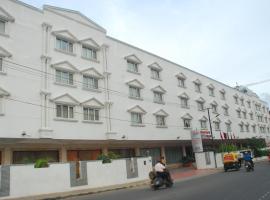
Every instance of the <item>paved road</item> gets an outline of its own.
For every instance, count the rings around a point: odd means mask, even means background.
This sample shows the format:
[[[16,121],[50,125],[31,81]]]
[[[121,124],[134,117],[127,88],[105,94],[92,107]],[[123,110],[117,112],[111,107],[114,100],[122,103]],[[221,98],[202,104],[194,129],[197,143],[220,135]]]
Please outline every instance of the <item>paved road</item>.
[[[161,189],[157,191],[153,191],[147,187],[127,189],[120,190],[90,195],[73,197],[67,200],[270,200],[270,163],[268,162],[256,163],[255,172],[247,172],[242,168],[240,171],[224,172],[190,180],[181,182],[176,182],[172,189]]]

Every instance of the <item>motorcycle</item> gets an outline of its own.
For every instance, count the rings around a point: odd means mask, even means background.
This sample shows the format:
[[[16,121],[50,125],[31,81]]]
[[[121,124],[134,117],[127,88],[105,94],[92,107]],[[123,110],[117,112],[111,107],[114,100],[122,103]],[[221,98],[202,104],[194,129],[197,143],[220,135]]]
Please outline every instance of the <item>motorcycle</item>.
[[[165,178],[158,176],[156,172],[152,171],[149,173],[149,177],[151,181],[151,188],[155,190],[159,189],[160,187],[165,186],[167,188],[169,188],[173,186],[173,180],[172,180],[168,171],[169,170],[164,171],[168,174],[167,178]]]
[[[245,167],[247,172],[254,171],[254,167],[251,162],[246,161],[245,163]]]

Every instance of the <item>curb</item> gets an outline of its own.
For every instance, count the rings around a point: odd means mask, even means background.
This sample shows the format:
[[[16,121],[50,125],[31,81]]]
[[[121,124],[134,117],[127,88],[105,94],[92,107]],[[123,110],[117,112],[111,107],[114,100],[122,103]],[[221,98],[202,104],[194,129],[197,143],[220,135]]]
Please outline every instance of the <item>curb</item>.
[[[149,184],[149,180],[142,180],[144,181],[140,181],[126,184],[122,184],[111,186],[110,186],[99,188],[84,189],[71,191],[59,193],[53,193],[40,195],[36,195],[24,197],[8,198],[6,199],[9,200],[57,200],[62,199],[79,196],[104,192],[112,191],[117,190],[130,188],[142,186],[148,184]]]

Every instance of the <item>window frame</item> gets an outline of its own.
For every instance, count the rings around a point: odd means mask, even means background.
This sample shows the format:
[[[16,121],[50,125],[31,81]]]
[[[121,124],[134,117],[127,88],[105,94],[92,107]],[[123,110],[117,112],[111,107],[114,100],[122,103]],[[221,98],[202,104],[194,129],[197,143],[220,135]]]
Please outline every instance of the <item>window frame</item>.
[[[159,103],[164,104],[164,100],[163,95],[165,95],[161,92],[155,91],[153,91],[154,99],[153,98],[154,103]],[[158,96],[161,98],[159,99],[155,98]]]
[[[83,121],[86,122],[101,122],[100,119],[100,108],[93,107],[89,106],[84,106],[83,109]]]
[[[226,100],[225,92],[221,91],[220,90],[220,94],[221,100]]]
[[[200,93],[201,93],[201,84],[194,82],[195,90],[195,92]]]
[[[75,118],[75,105],[73,105],[62,103],[56,103],[56,118],[59,119],[70,120],[74,120]],[[64,114],[65,116],[64,112],[64,107],[67,107],[67,114],[65,118]],[[59,110],[58,109],[60,106],[60,117],[58,114]],[[70,116],[71,114],[72,113],[72,116]],[[72,112],[71,111],[72,109]]]
[[[156,126],[159,127],[167,127],[166,122],[166,116],[162,115],[155,115],[156,121]],[[159,125],[159,120],[158,119],[160,118],[162,123],[160,124]]]
[[[189,99],[184,97],[180,97],[181,108],[189,109],[190,108],[189,105],[189,101],[188,103]]]
[[[0,26],[1,28],[1,23],[3,26],[2,25],[3,29],[3,31],[2,33],[0,28],[0,30],[0,34],[5,35],[6,35],[7,29],[6,31],[7,27],[7,21],[0,19]]]
[[[225,123],[227,132],[232,132],[232,130],[231,123]]]
[[[186,88],[186,84],[185,83],[186,79],[184,78],[179,77],[177,78],[178,82],[178,85],[179,87]]]
[[[98,59],[98,50],[96,48],[86,45],[83,44],[82,47],[82,58],[86,58],[85,59],[97,61]],[[90,55],[90,57],[87,56]]]
[[[139,125],[143,125],[143,114],[142,113],[134,112],[130,112],[131,118],[131,125],[135,125],[135,126]],[[135,118],[138,119],[137,121],[134,121]],[[135,115],[137,117],[134,118]]]
[[[208,87],[209,92],[209,96],[210,96],[214,97],[215,95],[214,88],[212,88]]]
[[[191,123],[191,119],[189,119],[183,118],[184,129],[191,129],[191,125],[192,127]],[[187,122],[189,126],[186,126],[186,122]]]
[[[129,85],[129,98],[136,99],[142,99],[141,96],[141,88],[131,85]],[[139,95],[136,96],[133,96],[134,93],[130,91],[133,91],[132,90],[137,92],[135,93]]]
[[[207,124],[207,120],[200,120],[199,119],[200,123],[201,130],[207,130],[208,129]]]
[[[151,67],[150,70],[151,74],[151,78],[157,80],[161,80],[160,72],[161,71],[155,68]],[[157,77],[154,76],[158,75],[157,76]]]
[[[56,42],[55,47],[58,51],[70,54],[74,54],[75,49],[74,48],[75,42],[63,37],[57,35],[55,38],[56,38]],[[64,49],[63,47],[64,43],[66,45],[67,45]],[[70,51],[71,50],[73,51]]]
[[[140,74],[139,69],[139,63],[129,60],[126,60],[127,66],[127,71],[133,73]]]
[[[55,83],[57,84],[69,86],[75,86],[74,81],[75,83],[74,77],[75,73],[68,70],[56,68],[55,71]],[[67,74],[68,75],[68,79],[66,79],[64,76],[63,78],[63,74]],[[67,82],[62,81],[65,80],[65,79],[69,81]],[[60,76],[58,76],[58,73],[60,73]],[[72,75],[71,77],[69,76]],[[69,82],[71,81],[72,83]],[[72,80],[71,78],[72,76]]]
[[[84,74],[83,77],[83,89],[91,90],[95,90],[95,91],[99,90],[99,78],[98,78],[94,76]],[[93,87],[88,87],[90,86],[95,86]],[[92,79],[93,81],[90,80]]]
[[[205,109],[205,105],[204,107],[205,102],[203,102],[197,101],[198,110],[200,111],[204,111]],[[200,107],[201,105],[201,109]]]

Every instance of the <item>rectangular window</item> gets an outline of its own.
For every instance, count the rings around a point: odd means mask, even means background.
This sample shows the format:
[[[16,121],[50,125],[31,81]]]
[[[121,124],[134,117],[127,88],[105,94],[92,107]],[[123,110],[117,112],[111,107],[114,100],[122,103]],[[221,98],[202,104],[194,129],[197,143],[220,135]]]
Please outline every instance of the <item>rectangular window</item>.
[[[250,119],[253,120],[253,113],[248,114],[250,115]]]
[[[198,110],[202,111],[203,109],[204,111],[204,103],[202,102],[198,102]]]
[[[246,132],[249,132],[249,125],[246,125]]]
[[[213,88],[209,88],[209,96],[214,96],[214,89]]]
[[[131,113],[131,120],[132,124],[142,124],[142,114],[138,113]]]
[[[83,109],[84,113],[84,120],[93,121],[99,121],[99,109],[89,108],[84,107]]]
[[[56,48],[63,51],[70,53],[73,53],[73,43],[67,40],[60,38],[57,37],[56,40]]]
[[[207,129],[207,125],[206,121],[201,120],[200,122],[201,128],[202,129]]]
[[[244,99],[240,99],[241,103],[241,106],[244,106]]]
[[[247,102],[248,108],[251,108],[251,102],[249,101]]]
[[[64,105],[57,105],[56,108],[56,117],[69,119],[73,119],[74,117],[74,106]]]
[[[240,118],[241,118],[241,111],[237,110],[236,113],[237,111],[237,117]]]
[[[94,77],[87,76],[83,76],[83,87],[89,89],[98,89],[98,79]]]
[[[235,101],[235,104],[239,105],[238,104],[238,97],[234,97]]]
[[[214,126],[215,130],[220,130],[220,123],[218,122],[214,122]]]
[[[244,128],[242,124],[239,125],[240,129],[240,132],[244,132]]]
[[[227,123],[226,124],[226,128],[227,132],[231,132],[232,131],[231,126],[231,124]]]
[[[159,92],[154,92],[154,102],[163,103],[163,94]]]
[[[97,60],[97,51],[94,49],[89,47],[83,46],[82,49],[82,57],[89,59],[92,59]]]
[[[127,60],[128,70],[129,71],[138,73],[138,64],[134,62]]]
[[[59,83],[71,85],[73,85],[73,73],[65,71],[60,70],[56,70],[56,82]]]
[[[6,24],[5,23],[7,22],[0,20],[0,33],[5,34],[5,26]]]
[[[191,128],[191,120],[189,119],[183,119],[184,127],[185,128]]]
[[[228,108],[226,107],[222,108],[224,109],[224,115],[227,116],[229,115],[228,110]]]
[[[246,112],[242,112],[243,114],[243,118],[246,119],[247,119]]]
[[[3,70],[3,59],[4,58],[0,57],[0,72],[4,71]]]
[[[155,79],[160,79],[160,72],[159,71],[155,69],[151,69],[151,77]]]
[[[184,108],[188,108],[189,107],[188,104],[188,99],[186,98],[181,98],[181,107]]]
[[[256,126],[254,124],[253,127],[252,125],[253,133],[256,133]]]
[[[181,78],[178,78],[178,84],[179,86],[184,88],[185,86],[185,79]]]
[[[224,92],[220,92],[221,99],[224,100],[225,100],[225,93]]]
[[[211,107],[212,105],[212,111],[213,113],[217,113],[217,105],[212,104]]]
[[[197,92],[201,92],[200,84],[196,83],[195,84],[195,91]]]
[[[157,126],[165,126],[166,125],[165,122],[165,116],[160,116],[158,115],[156,116]]]
[[[129,86],[129,96],[135,98],[140,98],[140,88]]]

